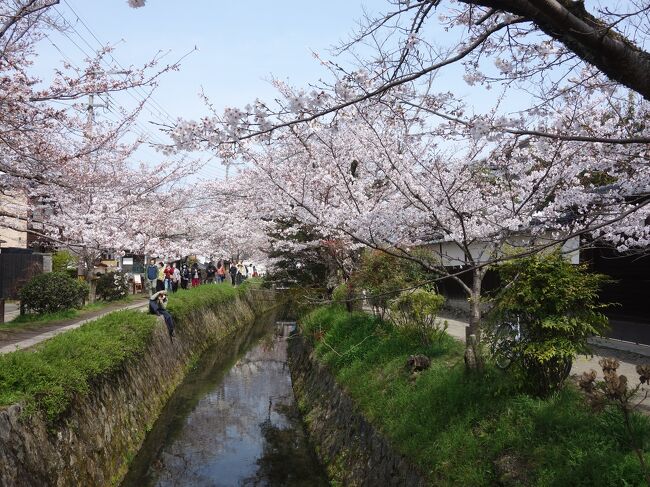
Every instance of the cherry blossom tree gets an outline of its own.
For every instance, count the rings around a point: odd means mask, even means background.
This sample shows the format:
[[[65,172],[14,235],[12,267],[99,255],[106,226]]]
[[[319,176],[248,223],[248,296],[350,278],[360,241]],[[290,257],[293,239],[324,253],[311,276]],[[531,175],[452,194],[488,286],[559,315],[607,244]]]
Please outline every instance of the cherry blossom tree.
[[[58,1],[34,0],[0,1],[0,77],[2,88],[0,103],[0,192],[14,197],[11,203],[0,210],[0,225],[8,227],[29,223],[31,231],[70,247],[79,253],[86,278],[92,269],[92,262],[100,250],[146,250],[150,242],[165,240],[164,221],[176,212],[183,201],[175,200],[173,206],[163,194],[197,168],[195,164],[186,162],[166,163],[153,167],[135,164],[134,153],[141,141],[123,142],[147,99],[129,112],[122,110],[119,119],[113,122],[95,120],[92,111],[85,102],[85,97],[126,91],[135,88],[153,89],[162,73],[177,69],[177,65],[159,66],[156,57],[141,67],[120,68],[118,76],[113,75],[110,63],[112,47],[102,48],[80,68],[64,62],[49,80],[40,80],[29,73],[34,63],[39,63],[38,44],[50,30],[65,29],[51,13]],[[143,2],[132,2],[134,7]]]
[[[531,122],[536,123],[538,115],[555,111],[562,96],[603,92],[607,96],[621,88],[631,88],[647,100],[648,54],[639,47],[647,44],[648,26],[648,6],[636,0],[621,1],[614,7],[605,2],[592,1],[594,14],[588,13],[582,3],[560,0],[533,2],[515,0],[489,1],[401,1],[387,2],[386,11],[364,20],[349,41],[339,45],[339,54],[352,53],[354,59],[359,59],[358,68],[350,70],[340,62],[320,60],[332,72],[334,80],[308,90],[300,90],[277,105],[258,100],[246,107],[229,109],[199,122],[178,125],[179,141],[188,142],[187,132],[195,133],[197,139],[214,146],[264,134],[279,128],[331,115],[340,109],[368,99],[376,99],[407,85],[407,92],[418,95],[409,102],[429,102],[434,99],[441,115],[455,117],[458,111],[458,101],[455,96],[442,97],[434,91],[439,79],[448,72],[455,76],[462,70],[466,84],[477,87],[470,96],[488,97],[498,103],[512,94],[524,94],[532,100],[530,106],[518,107],[523,117],[491,117],[477,114],[464,119],[468,123],[482,126],[493,121],[495,130],[568,138],[575,134],[558,133],[551,127],[528,128]],[[603,133],[578,133],[575,137],[599,142],[604,141],[624,144],[649,142],[648,135],[615,139]],[[503,93],[492,95],[481,88],[497,89]]]
[[[648,229],[638,208],[646,202],[635,200],[650,179],[644,153],[633,145],[623,146],[553,138],[523,137],[513,134],[495,139],[466,132],[455,146],[440,146],[440,132],[423,130],[428,120],[427,111],[417,108],[405,109],[401,99],[380,104],[369,103],[338,111],[336,121],[315,121],[275,132],[267,144],[241,143],[240,152],[253,166],[247,177],[257,189],[250,197],[246,212],[268,221],[294,219],[334,239],[383,250],[418,263],[441,276],[456,279],[467,294],[472,308],[470,332],[478,332],[480,321],[481,283],[488,264],[542,250],[585,234],[617,243],[621,249],[631,245],[648,245]],[[411,249],[421,246],[431,249],[436,258],[428,261]],[[582,119],[559,119],[555,125],[570,124],[581,124]],[[473,276],[470,285],[460,277],[467,267]],[[602,124],[612,124],[611,118],[599,113]],[[503,254],[506,247],[512,248],[510,254]],[[620,130],[630,130],[625,123]]]
[[[546,139],[555,143],[581,142],[583,150],[612,165],[599,171],[617,171],[624,164],[629,174],[642,176],[650,138],[647,129],[648,106],[642,82],[648,70],[636,71],[631,78],[617,61],[634,59],[641,68],[647,55],[642,49],[647,36],[647,5],[633,1],[618,3],[615,9],[594,1],[593,9],[599,17],[587,13],[583,5],[573,2],[485,2],[401,1],[391,3],[390,11],[367,19],[347,43],[340,45],[340,53],[353,52],[360,61],[357,69],[349,70],[338,63],[322,60],[333,79],[309,90],[293,89],[281,82],[275,83],[281,95],[275,106],[258,100],[246,107],[230,109],[198,121],[182,122],[172,129],[178,150],[212,149],[225,156],[251,139],[272,145],[282,141],[285,133],[301,132],[303,124],[335,124],[349,108],[351,117],[360,117],[373,104],[389,108],[381,112],[386,120],[403,118],[402,113],[415,113],[424,133],[471,148],[478,154],[493,154],[500,147],[508,153],[525,138],[530,145]],[[464,81],[474,96],[493,100],[482,112],[455,93],[436,91],[437,79],[456,65],[462,69]],[[621,251],[634,242],[630,235],[639,235],[638,245],[643,247],[647,226],[620,228],[619,238],[614,235],[612,226],[597,232],[622,244]],[[620,177],[615,182],[620,198],[634,198],[648,191],[636,176],[630,184]],[[508,98],[524,94],[531,100],[508,112]],[[639,201],[618,216],[626,219],[628,211],[643,211],[646,203]],[[578,22],[584,22],[583,31],[573,32]],[[373,117],[373,124],[391,123]],[[576,165],[576,173],[589,170]]]

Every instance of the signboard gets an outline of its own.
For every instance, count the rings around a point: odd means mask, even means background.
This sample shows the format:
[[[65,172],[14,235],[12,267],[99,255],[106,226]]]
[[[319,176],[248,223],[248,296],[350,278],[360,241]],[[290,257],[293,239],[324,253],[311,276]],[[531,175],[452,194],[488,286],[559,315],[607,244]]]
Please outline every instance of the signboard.
[[[132,266],[133,264],[133,257],[126,257],[122,258],[122,266],[128,266],[126,265]]]

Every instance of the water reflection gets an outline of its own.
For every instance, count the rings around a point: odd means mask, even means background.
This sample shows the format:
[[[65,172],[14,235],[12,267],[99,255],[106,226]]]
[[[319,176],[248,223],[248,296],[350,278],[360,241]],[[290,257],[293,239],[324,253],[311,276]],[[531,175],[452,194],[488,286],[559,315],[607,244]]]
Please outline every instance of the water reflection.
[[[175,428],[172,420],[156,426],[151,434],[166,439],[157,448],[148,441],[143,450],[150,450],[149,459],[143,451],[135,461],[124,485],[189,486],[327,486],[324,475],[307,443],[295,405],[286,358],[286,340],[293,325],[278,323],[275,327],[275,333],[267,333],[239,358],[221,380],[212,383],[208,391],[203,389]],[[219,369],[209,376],[219,375]],[[168,430],[162,435],[160,429]],[[157,449],[152,456],[151,449]]]

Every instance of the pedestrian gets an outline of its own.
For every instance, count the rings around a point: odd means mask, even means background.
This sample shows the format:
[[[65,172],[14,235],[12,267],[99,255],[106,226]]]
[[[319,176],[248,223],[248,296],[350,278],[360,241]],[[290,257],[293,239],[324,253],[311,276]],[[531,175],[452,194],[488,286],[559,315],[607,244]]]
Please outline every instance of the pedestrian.
[[[206,268],[206,283],[214,283],[215,276],[217,270],[213,263],[212,264],[211,260]]]
[[[173,269],[171,264],[167,263],[165,267],[164,272],[165,278],[164,287],[166,291],[171,292],[172,290],[172,281]]]
[[[181,288],[187,290],[190,282],[191,276],[190,269],[186,263],[183,263],[182,266],[180,273],[181,275]]]
[[[158,272],[156,284],[156,291],[159,291],[164,290],[164,283],[165,279],[164,266],[163,262],[159,262]]]
[[[224,263],[220,261],[219,264],[217,271],[217,281],[218,283],[222,283],[225,281],[226,271]]]
[[[156,284],[158,273],[158,269],[155,263],[155,259],[150,259],[150,263],[147,267],[146,272],[147,278],[149,285],[149,294],[151,295],[156,292]]]
[[[231,281],[233,286],[236,286],[237,282],[237,278],[238,270],[236,265],[233,260],[231,264],[229,271],[231,277]]]
[[[174,293],[177,292],[181,278],[181,274],[179,269],[178,269],[176,264],[173,264],[172,285],[172,290]]]
[[[175,336],[175,325],[172,317],[166,309],[167,303],[167,292],[164,290],[157,292],[150,297],[149,304],[149,313],[159,316],[163,316],[171,340],[173,341],[173,337]]]
[[[259,275],[256,269],[256,267],[257,266],[253,265],[253,271],[252,276],[253,278],[258,277],[259,277]]]
[[[240,285],[243,281],[245,274],[245,268],[242,262],[240,261],[239,261],[236,266],[237,270],[236,278],[237,280],[237,284]]]
[[[199,268],[197,263],[194,263],[191,270],[192,284],[192,288],[199,286],[201,281],[201,272]]]

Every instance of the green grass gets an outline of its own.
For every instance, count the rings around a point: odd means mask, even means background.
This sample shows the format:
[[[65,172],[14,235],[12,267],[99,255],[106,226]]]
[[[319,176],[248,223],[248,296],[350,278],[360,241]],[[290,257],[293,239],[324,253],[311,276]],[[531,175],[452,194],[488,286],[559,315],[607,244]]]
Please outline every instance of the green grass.
[[[510,377],[492,368],[481,375],[466,374],[462,359],[463,345],[448,337],[428,347],[421,346],[415,337],[405,335],[391,325],[361,313],[347,314],[342,308],[330,307],[316,310],[305,318],[302,326],[308,337],[322,332],[322,339],[315,342],[317,356],[330,366],[339,381],[349,392],[366,416],[390,439],[397,449],[409,457],[427,473],[434,485],[451,486],[459,485],[486,486],[499,484],[497,463],[507,455],[515,464],[523,485],[550,486],[612,486],[645,485],[638,460],[622,439],[622,417],[612,408],[597,414],[586,406],[581,394],[572,386],[546,400],[525,395]],[[412,380],[404,368],[408,355],[422,353],[432,358],[432,367]],[[650,424],[647,417],[636,416],[635,420],[644,431],[647,445]]]
[[[209,284],[203,285],[187,290],[180,289],[177,293],[170,294],[168,309],[173,316],[177,319],[182,319],[186,317],[196,310],[207,307],[213,307],[232,299],[239,293],[243,293],[247,286],[242,286],[234,287],[229,284],[224,283],[222,284]]]
[[[83,394],[88,392],[92,380],[118,368],[123,362],[143,351],[149,341],[156,323],[156,317],[140,312],[130,310],[116,312],[71,331],[63,333],[28,350],[14,352],[0,356],[0,407],[19,402],[24,403],[28,413],[38,409],[44,411],[49,421],[53,421],[66,410],[75,394]]]
[[[63,333],[32,348],[0,355],[0,407],[20,402],[25,405],[27,414],[40,410],[52,424],[68,409],[75,395],[88,393],[95,380],[120,368],[123,363],[143,352],[151,339],[157,320],[155,316],[132,310],[114,312],[71,331]],[[193,311],[230,301],[238,294],[245,292],[250,285],[235,288],[224,285],[206,285],[187,291],[180,291],[170,297],[169,310],[177,321],[189,317]]]
[[[114,301],[98,301],[86,305],[79,309],[75,309],[63,310],[51,313],[28,313],[23,315],[19,315],[9,322],[0,324],[0,330],[13,329],[27,325],[33,325],[40,326],[55,322],[82,317],[87,314],[96,311],[101,310],[113,304],[128,304],[135,301],[138,297],[134,295],[129,295],[126,298]]]

